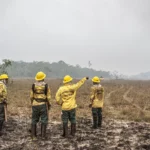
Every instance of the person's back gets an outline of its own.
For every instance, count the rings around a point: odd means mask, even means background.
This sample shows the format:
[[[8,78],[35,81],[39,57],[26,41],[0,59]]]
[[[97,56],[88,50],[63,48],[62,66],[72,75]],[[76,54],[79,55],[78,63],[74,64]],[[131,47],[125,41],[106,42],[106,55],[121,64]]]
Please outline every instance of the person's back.
[[[92,104],[92,107],[99,108],[103,107],[104,99],[104,89],[101,84],[95,84],[97,85],[93,85],[91,88],[92,94],[91,94],[93,97],[92,102],[93,100]]]
[[[40,119],[41,125],[41,133],[42,139],[45,139],[46,137],[46,129],[48,122],[48,110],[50,106],[51,95],[49,86],[44,82],[45,77],[46,79],[46,74],[42,72],[38,72],[35,77],[36,82],[32,85],[31,91],[30,94],[30,98],[32,105],[32,119],[31,132],[32,140],[37,140],[36,135],[36,130],[37,126],[36,126]]]
[[[47,103],[47,99],[50,99],[50,94],[47,94],[48,86],[44,81],[38,81],[40,82],[35,82],[32,86],[33,97],[32,100],[33,100],[32,104],[33,106],[45,104],[46,101]]]
[[[76,100],[76,92],[84,82],[86,80],[84,77],[83,79],[78,82],[79,83],[73,84],[66,84],[61,87],[60,87],[59,91],[61,96],[62,106],[62,110],[69,110],[77,107]],[[57,93],[56,98],[58,95]]]
[[[57,104],[61,105],[62,107],[62,114],[63,130],[63,136],[66,137],[68,136],[68,119],[71,123],[71,135],[74,136],[76,131],[76,106],[77,108],[76,99],[76,92],[84,83],[88,78],[89,77],[86,77],[82,79],[78,82],[76,84],[72,84],[71,81],[74,79],[68,75],[66,76],[65,76],[63,81],[64,85],[59,88],[56,94],[56,100]]]
[[[93,128],[96,129],[97,127],[101,127],[102,121],[102,111],[104,100],[104,89],[100,83],[101,80],[102,79],[96,76],[94,78],[93,76],[92,83],[93,81],[93,86],[91,88],[90,102],[91,101],[90,107],[92,107],[93,124]]]
[[[79,81],[79,82],[75,84],[69,83],[65,84],[59,88],[59,89],[56,95],[56,99],[59,99],[61,101],[62,109],[63,110],[69,110],[73,109],[77,107],[76,100],[76,91],[83,85],[86,80],[86,78],[83,78],[83,79]]]
[[[7,116],[5,116],[6,114],[5,115],[5,111],[7,104],[7,89],[6,85],[8,82],[8,75],[6,74],[2,74],[0,77],[0,137],[2,134],[2,129],[4,121],[7,121]]]
[[[76,93],[76,92],[73,88],[72,90],[72,85],[65,85],[60,88],[61,93],[62,107],[63,110],[69,110],[73,108],[74,108],[78,107],[76,105],[76,99],[75,101]]]
[[[7,99],[7,91],[6,86],[1,80],[0,82],[0,103],[2,103],[4,99]]]

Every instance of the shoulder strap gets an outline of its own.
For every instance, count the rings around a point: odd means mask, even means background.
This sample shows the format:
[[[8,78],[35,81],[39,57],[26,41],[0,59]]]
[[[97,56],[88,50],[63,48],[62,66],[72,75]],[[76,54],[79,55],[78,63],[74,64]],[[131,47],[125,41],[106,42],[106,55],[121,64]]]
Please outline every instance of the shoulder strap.
[[[34,94],[35,92],[35,84],[32,84],[32,90]]]
[[[49,84],[45,84],[45,95],[47,95],[48,85]]]
[[[48,85],[49,84],[45,84],[45,87],[44,94],[47,95]],[[35,93],[35,83],[34,85],[33,83],[32,88],[33,93]]]

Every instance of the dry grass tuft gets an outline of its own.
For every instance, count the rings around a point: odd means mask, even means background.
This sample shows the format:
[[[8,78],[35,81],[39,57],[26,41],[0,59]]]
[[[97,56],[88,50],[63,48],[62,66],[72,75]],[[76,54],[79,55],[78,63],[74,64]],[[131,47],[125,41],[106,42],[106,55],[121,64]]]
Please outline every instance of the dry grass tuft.
[[[147,82],[143,81],[128,81],[122,80],[114,81],[116,80],[113,80],[109,81],[103,81],[102,84],[104,86],[105,90],[105,97],[106,97],[103,111],[104,117],[119,119],[150,122],[150,88],[150,83],[148,80]],[[13,80],[13,84],[8,85],[8,100],[9,98],[8,112],[10,116],[14,116],[16,115],[22,117],[22,116],[31,117],[31,106],[29,96],[30,91],[32,83],[34,82],[34,80],[28,79],[21,80],[17,79],[18,80]],[[91,82],[89,81],[81,87],[77,93],[77,102],[78,106],[77,113],[77,117],[83,117],[90,118],[91,116],[91,110],[92,109],[88,108],[89,102],[89,97]],[[48,82],[51,89],[52,97],[52,107],[50,111],[50,120],[61,120],[61,108],[55,102],[55,94],[57,90],[61,84],[61,80],[52,79],[48,79],[47,82]]]

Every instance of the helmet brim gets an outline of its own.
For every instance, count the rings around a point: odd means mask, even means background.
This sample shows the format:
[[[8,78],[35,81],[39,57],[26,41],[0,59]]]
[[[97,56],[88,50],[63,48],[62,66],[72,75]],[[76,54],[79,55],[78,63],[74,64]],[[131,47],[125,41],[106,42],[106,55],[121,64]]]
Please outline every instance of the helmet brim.
[[[96,83],[100,83],[100,79],[99,81],[94,81],[96,80],[92,79],[92,82]]]
[[[46,78],[46,74],[45,73],[43,77],[39,79],[39,77],[38,79],[36,75],[35,79],[36,81],[40,81],[45,79]]]
[[[67,81],[63,81],[64,84],[67,83],[71,82],[73,79],[72,77],[71,79]]]

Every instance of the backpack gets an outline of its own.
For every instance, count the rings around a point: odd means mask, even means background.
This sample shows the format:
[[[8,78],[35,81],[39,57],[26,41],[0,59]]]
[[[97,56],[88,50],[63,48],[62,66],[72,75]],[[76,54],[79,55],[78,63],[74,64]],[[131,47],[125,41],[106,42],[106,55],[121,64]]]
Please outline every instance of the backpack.
[[[4,91],[3,87],[3,84],[0,84],[0,95],[2,98],[3,94],[3,89]]]
[[[44,94],[47,95],[48,85],[49,84],[45,84]],[[35,83],[34,85],[33,83],[32,88],[33,93],[36,93],[35,88]]]

